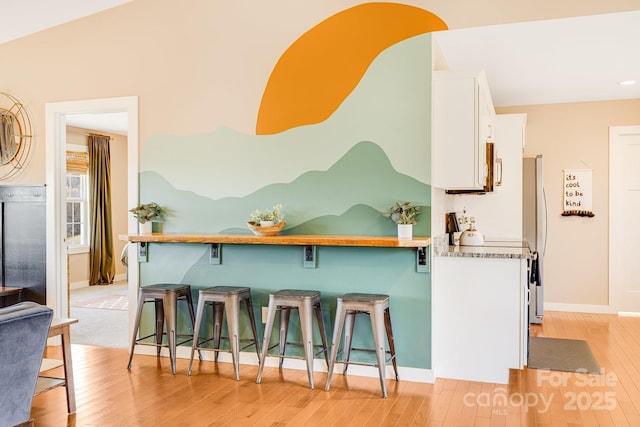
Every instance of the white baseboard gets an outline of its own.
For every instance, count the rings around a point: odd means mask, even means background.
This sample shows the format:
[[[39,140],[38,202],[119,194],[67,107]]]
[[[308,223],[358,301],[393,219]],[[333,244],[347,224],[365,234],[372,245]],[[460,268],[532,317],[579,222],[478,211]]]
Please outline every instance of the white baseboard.
[[[595,305],[577,304],[555,303],[544,303],[544,311],[552,311],[575,312],[582,313],[605,314],[618,314],[611,306],[607,305]]]
[[[88,287],[89,287],[89,281],[87,280],[83,280],[85,281],[81,281],[73,282],[69,284],[69,288],[72,290]]]
[[[398,374],[401,381],[405,381],[423,383],[434,383],[435,379],[432,370],[398,366]],[[348,371],[348,375],[365,377],[378,378],[378,368],[369,366],[351,365]],[[301,359],[285,359],[283,362],[283,369],[306,370],[306,362]],[[258,366],[258,360],[256,352],[240,352],[240,364]],[[135,354],[139,354],[156,356],[156,348],[152,346],[136,345]],[[191,350],[188,346],[178,346],[176,353],[178,358],[189,359]],[[327,367],[324,359],[314,359],[314,372],[327,372]],[[219,352],[218,363],[232,363],[232,358],[230,352]],[[202,356],[204,361],[214,361],[214,352],[209,350],[202,350]],[[267,357],[265,364],[266,367],[278,367],[278,357]],[[396,378],[392,366],[386,366],[386,379],[392,379]],[[343,364],[337,363],[334,369],[334,375],[341,375],[343,368]],[[167,348],[161,348],[161,356],[169,358],[169,353]],[[194,363],[197,361],[197,353],[194,357]],[[135,366],[135,356],[132,364]]]
[[[619,312],[617,313],[619,316],[628,317],[640,317],[640,313],[636,312]]]
[[[73,282],[69,284],[69,288],[72,290],[88,287],[89,287],[89,282],[88,280],[85,280],[81,281]],[[126,274],[119,274],[114,276],[113,282],[115,283],[120,282],[126,282],[127,278]]]

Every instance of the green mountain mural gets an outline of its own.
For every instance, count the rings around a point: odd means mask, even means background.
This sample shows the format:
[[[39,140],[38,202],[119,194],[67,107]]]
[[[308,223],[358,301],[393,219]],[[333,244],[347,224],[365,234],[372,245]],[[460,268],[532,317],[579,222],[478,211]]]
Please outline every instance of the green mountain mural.
[[[391,235],[395,233],[395,227],[388,218],[382,216],[380,212],[365,205],[356,205],[340,216],[328,215],[318,217],[293,227],[285,229],[289,234],[327,234],[350,235]],[[430,236],[430,224],[428,218],[430,218],[430,206],[421,206],[422,213],[420,217],[424,220],[414,226],[414,235],[419,236]],[[372,230],[383,230],[386,232],[380,234],[372,232]]]
[[[142,202],[155,201],[169,210],[169,215],[162,231],[189,233],[249,232],[245,224],[253,210],[268,208],[278,203],[282,203],[287,225],[284,233],[293,232],[311,234],[340,234],[395,235],[395,225],[379,214],[398,200],[409,200],[425,208],[430,205],[431,187],[395,170],[382,149],[373,142],[365,141],[356,144],[327,171],[308,171],[289,183],[272,183],[244,197],[229,197],[213,200],[188,191],[175,189],[157,172],[143,172],[140,176]],[[415,234],[428,235],[429,212],[425,210],[422,221],[418,223]]]

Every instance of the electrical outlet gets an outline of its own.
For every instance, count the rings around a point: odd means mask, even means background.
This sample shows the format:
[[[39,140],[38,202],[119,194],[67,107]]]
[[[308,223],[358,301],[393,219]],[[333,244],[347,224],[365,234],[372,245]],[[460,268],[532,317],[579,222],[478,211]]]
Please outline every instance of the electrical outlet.
[[[265,324],[267,319],[268,311],[268,307],[262,307],[262,323]]]
[[[212,243],[210,246],[210,254],[209,263],[213,265],[217,265],[221,264],[221,244],[217,243]]]
[[[316,245],[304,245],[303,248],[303,268],[317,268]]]
[[[426,273],[430,273],[430,247],[418,247],[416,251],[416,272]]]
[[[147,242],[139,242],[138,245],[138,262],[142,263],[143,262],[148,262],[148,246]]]

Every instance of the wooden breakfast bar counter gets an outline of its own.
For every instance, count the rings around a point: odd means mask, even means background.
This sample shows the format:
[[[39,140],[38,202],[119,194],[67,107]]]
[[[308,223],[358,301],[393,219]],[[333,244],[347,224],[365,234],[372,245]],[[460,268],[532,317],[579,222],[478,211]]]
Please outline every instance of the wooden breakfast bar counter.
[[[166,243],[210,243],[233,244],[266,245],[290,245],[341,246],[382,247],[403,247],[408,248],[427,247],[431,245],[431,237],[415,237],[409,240],[399,240],[395,237],[389,236],[362,236],[340,235],[289,235],[263,236],[236,234],[183,234],[161,233],[142,234],[128,235],[127,240],[131,242]]]
[[[135,234],[126,236],[127,241],[139,244],[138,249],[138,260],[144,262],[147,258],[147,253],[146,243],[192,243],[211,244],[211,260],[213,264],[220,263],[220,245],[224,244],[241,245],[275,245],[302,246],[304,250],[306,267],[315,268],[315,246],[353,247],[409,248],[416,248],[416,269],[420,272],[430,272],[428,248],[431,244],[431,237],[415,237],[411,239],[398,239],[392,236],[365,236],[343,235],[291,235],[261,236],[246,234],[195,234],[161,233],[148,233],[146,234]]]

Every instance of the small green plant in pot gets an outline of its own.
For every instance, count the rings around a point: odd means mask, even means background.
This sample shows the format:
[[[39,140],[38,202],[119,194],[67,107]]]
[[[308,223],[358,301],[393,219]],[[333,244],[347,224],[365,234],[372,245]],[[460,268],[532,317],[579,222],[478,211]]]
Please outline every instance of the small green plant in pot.
[[[383,213],[384,216],[390,218],[394,223],[398,225],[398,239],[411,239],[413,232],[413,225],[417,223],[417,218],[421,212],[420,206],[416,206],[411,202],[402,202],[398,201],[392,206],[387,209],[387,211]]]
[[[140,225],[140,233],[152,233],[152,222],[157,222],[163,220],[166,214],[166,210],[155,202],[145,204],[141,204],[129,210],[138,221]]]
[[[142,224],[149,222],[158,221],[163,219],[165,214],[165,210],[155,202],[145,204],[141,204],[131,209],[129,212],[132,212],[135,218]]]
[[[281,203],[272,207],[271,209],[259,210],[254,211],[251,215],[251,219],[256,225],[263,226],[271,226],[279,223],[285,218],[281,211],[282,207]]]

